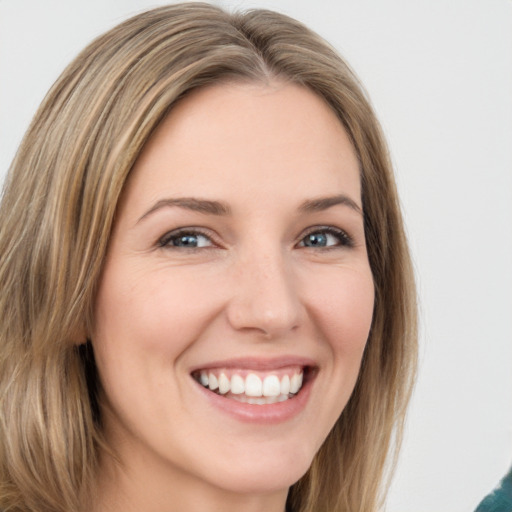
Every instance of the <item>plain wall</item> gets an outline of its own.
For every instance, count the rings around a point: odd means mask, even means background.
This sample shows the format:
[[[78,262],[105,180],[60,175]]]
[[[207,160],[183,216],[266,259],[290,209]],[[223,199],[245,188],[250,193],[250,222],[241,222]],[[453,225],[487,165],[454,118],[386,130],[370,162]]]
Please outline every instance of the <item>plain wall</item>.
[[[508,0],[384,0],[261,0],[256,2],[240,0],[215,3],[232,8],[269,7],[300,19],[331,42],[352,65],[368,90],[388,138],[395,167],[418,278],[421,313],[421,367],[408,424],[406,440],[386,510],[390,512],[460,512],[472,510],[483,495],[495,485],[512,460],[512,2]],[[27,126],[43,96],[66,64],[94,37],[131,15],[164,2],[139,0],[0,0],[0,178],[4,175]]]

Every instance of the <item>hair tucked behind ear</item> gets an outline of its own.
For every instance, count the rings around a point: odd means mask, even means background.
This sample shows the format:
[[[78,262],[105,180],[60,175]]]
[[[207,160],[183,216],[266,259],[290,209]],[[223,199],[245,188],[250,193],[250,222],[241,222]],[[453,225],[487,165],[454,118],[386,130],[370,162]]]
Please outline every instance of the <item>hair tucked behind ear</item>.
[[[289,492],[288,507],[295,512],[331,511],[374,512],[382,495],[385,464],[392,448],[398,446],[415,369],[416,351],[416,314],[414,284],[394,181],[380,128],[365,95],[350,69],[324,41],[292,18],[262,10],[230,15],[208,4],[192,3],[159,8],[136,16],[98,38],[73,61],[53,86],[34,118],[11,166],[0,208],[0,414],[0,509],[11,512],[83,512],[93,491],[100,449],[108,449],[102,440],[94,357],[85,343],[92,320],[93,304],[117,204],[128,174],[148,138],[176,101],[194,89],[229,80],[266,82],[271,76],[303,85],[325,99],[338,116],[350,136],[360,161],[367,246],[377,294],[373,322],[357,386],[348,404],[305,476]]]

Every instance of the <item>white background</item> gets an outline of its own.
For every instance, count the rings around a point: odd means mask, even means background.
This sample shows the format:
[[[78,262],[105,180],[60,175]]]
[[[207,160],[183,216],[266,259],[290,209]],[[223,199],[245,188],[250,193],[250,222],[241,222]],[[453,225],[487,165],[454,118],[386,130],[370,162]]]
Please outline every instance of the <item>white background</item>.
[[[387,508],[388,512],[470,512],[484,494],[496,484],[512,460],[512,0],[273,0],[216,2],[230,8],[267,7],[292,15],[309,25],[339,49],[366,84],[391,146],[418,278],[421,308],[421,370],[409,419],[407,437]],[[164,2],[145,0],[0,0],[0,179],[3,175],[39,102],[65,65],[94,37],[131,15]]]

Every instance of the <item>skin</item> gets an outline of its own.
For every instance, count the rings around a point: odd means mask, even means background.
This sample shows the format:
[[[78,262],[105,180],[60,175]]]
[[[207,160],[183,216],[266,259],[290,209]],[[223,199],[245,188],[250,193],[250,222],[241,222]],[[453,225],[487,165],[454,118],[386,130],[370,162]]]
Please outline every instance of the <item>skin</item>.
[[[223,84],[196,91],[177,105],[152,136],[136,163],[120,203],[96,302],[94,331],[91,336],[104,393],[102,411],[107,439],[119,458],[118,464],[106,453],[101,460],[100,488],[94,511],[205,512],[237,510],[283,512],[288,488],[303,475],[349,399],[357,377],[372,318],[374,291],[365,245],[358,161],[344,128],[323,100],[300,86],[277,82],[269,84]],[[305,407],[288,419],[270,424],[240,420],[213,406],[190,372],[214,361],[243,357],[259,360],[283,356],[305,357],[315,363],[315,375]],[[230,212],[222,215],[192,210],[185,205],[163,205],[162,200],[190,198],[221,202]],[[166,235],[180,228],[200,228],[200,236],[186,230],[199,247],[175,246],[183,239]],[[345,198],[341,203],[314,209],[300,208],[307,201],[341,195]],[[326,232],[325,225],[345,232],[343,236]],[[322,243],[310,247],[310,231]]]

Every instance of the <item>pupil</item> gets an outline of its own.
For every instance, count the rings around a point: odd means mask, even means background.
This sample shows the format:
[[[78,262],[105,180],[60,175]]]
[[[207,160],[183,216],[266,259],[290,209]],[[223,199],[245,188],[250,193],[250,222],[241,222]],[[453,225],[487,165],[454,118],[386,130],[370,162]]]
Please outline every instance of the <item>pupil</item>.
[[[325,234],[311,234],[307,236],[306,245],[309,246],[313,247],[317,246],[325,246],[327,242],[327,238]]]
[[[177,246],[192,247],[196,247],[197,245],[197,237],[194,235],[182,235],[184,236],[180,236],[177,240],[176,239],[174,245]]]

